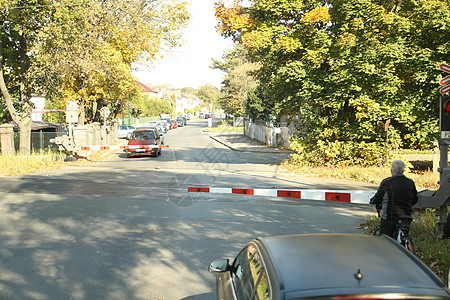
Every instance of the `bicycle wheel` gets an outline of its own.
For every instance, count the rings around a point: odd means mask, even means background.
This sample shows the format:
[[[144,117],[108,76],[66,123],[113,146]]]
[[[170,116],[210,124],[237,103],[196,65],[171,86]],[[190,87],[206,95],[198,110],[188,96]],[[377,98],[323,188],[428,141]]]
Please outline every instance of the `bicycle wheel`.
[[[415,250],[414,245],[410,236],[403,236],[401,239],[401,244],[408,250],[414,254],[415,254]]]
[[[376,236],[380,236],[380,225],[377,225],[372,233],[372,235]]]

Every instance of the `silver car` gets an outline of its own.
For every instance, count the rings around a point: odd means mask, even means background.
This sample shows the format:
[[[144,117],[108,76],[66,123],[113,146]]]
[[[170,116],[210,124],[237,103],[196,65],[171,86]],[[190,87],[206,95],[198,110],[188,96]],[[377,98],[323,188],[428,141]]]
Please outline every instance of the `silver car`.
[[[136,129],[134,126],[130,125],[119,125],[118,128],[118,138],[124,138],[128,139],[133,131]]]
[[[172,125],[170,121],[170,119],[162,119],[160,120],[161,124],[162,124],[166,127],[166,131],[170,131],[168,130],[172,129]]]
[[[158,134],[160,141],[161,144],[164,144],[165,140],[165,134],[163,129],[161,126],[152,124],[149,124],[138,127],[137,129],[142,130],[150,129],[155,130]]]

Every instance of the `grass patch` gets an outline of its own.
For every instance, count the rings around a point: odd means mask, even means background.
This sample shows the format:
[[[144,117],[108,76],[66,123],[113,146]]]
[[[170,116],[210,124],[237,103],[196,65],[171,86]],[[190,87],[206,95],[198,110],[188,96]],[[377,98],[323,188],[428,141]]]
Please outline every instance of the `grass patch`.
[[[61,168],[68,165],[64,160],[67,156],[63,153],[57,152],[52,152],[47,152],[33,153],[28,156],[24,156],[19,153],[14,155],[0,155],[0,176],[12,176],[46,170],[51,170]]]
[[[93,162],[101,161],[113,154],[115,151],[95,151],[89,156],[89,160],[65,161],[68,155],[64,152],[54,152],[49,151],[45,152],[34,152],[27,156],[17,153],[13,155],[0,155],[0,177],[10,176],[14,176],[42,171],[55,170],[70,166],[84,165]]]
[[[204,129],[204,131],[211,132],[238,132],[240,133],[244,131],[244,129],[245,128],[241,127],[224,126],[220,125],[222,126],[209,128]]]
[[[433,154],[433,150],[432,149],[428,150],[424,150],[406,149],[402,149],[397,151],[399,155],[431,155]]]
[[[311,166],[305,165],[301,166],[292,164],[288,161],[284,161],[281,166],[295,173],[305,176],[342,179],[355,181],[378,185],[384,179],[391,176],[390,171],[390,167],[386,166],[382,167],[369,166],[371,167],[349,166],[341,166],[337,167],[333,166]],[[416,184],[418,190],[428,189],[435,190],[439,188],[438,182],[439,180],[439,174],[429,170],[423,171],[412,171],[410,170],[404,174],[413,180]]]
[[[410,231],[415,247],[417,257],[432,269],[434,273],[440,277],[442,281],[447,282],[448,271],[450,264],[450,239],[439,239],[434,236],[434,228],[439,218],[435,209],[415,209],[413,216],[414,220],[411,224]],[[366,233],[371,234],[376,226],[380,223],[380,219],[375,214],[364,221],[360,226]]]

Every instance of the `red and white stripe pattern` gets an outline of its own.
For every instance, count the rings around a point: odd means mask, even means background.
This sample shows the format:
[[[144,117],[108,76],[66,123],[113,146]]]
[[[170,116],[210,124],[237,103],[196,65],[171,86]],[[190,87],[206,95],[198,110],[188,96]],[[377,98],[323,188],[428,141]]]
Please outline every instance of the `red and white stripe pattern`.
[[[301,189],[262,189],[240,188],[230,188],[208,187],[188,187],[188,192],[199,193],[207,193],[236,194],[249,195],[262,196],[279,197],[300,199],[309,200],[328,201],[350,203],[369,204],[369,200],[377,191],[363,190],[327,190]]]
[[[81,145],[80,150],[91,150],[95,151],[102,150],[112,150],[133,149],[138,149],[159,148],[169,148],[169,145],[101,145],[99,146],[82,146]]]

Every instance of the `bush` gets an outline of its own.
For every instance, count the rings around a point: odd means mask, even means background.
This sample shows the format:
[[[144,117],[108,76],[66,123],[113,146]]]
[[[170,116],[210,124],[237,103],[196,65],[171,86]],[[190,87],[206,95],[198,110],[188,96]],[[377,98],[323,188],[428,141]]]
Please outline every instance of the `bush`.
[[[330,142],[322,140],[318,140],[314,144],[306,142],[302,140],[294,138],[290,140],[291,148],[297,152],[291,156],[292,163],[300,165],[309,164],[330,166],[347,165],[358,165],[362,166],[375,165],[382,165],[385,161],[385,149],[376,143],[357,142],[345,141],[338,141],[338,140]]]

